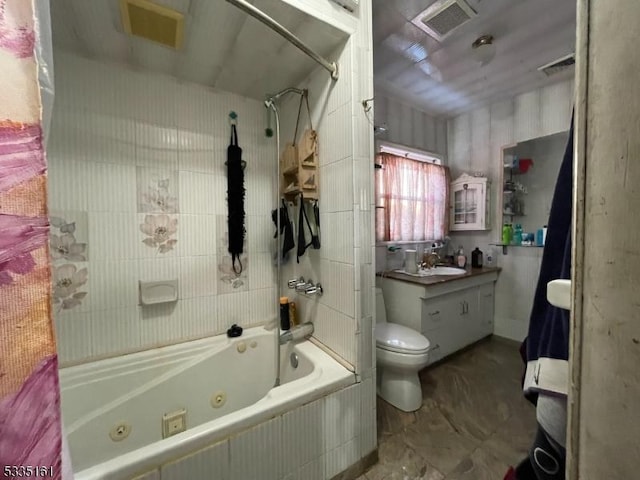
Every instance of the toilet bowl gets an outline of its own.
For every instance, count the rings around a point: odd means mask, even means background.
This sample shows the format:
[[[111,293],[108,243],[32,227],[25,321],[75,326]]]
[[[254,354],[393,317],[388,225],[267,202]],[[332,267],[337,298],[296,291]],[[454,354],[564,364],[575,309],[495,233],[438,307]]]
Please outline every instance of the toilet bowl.
[[[418,372],[428,364],[430,345],[429,340],[418,332],[405,326],[387,322],[382,289],[376,289],[376,361],[378,372],[377,386],[379,396],[401,410],[408,412],[418,410],[422,404],[422,391]]]

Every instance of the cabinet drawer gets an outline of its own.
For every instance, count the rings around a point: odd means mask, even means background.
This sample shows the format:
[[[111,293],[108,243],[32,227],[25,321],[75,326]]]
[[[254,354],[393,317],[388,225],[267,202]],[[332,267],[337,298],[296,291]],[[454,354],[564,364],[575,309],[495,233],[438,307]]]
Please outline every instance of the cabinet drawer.
[[[462,311],[458,295],[454,294],[450,294],[430,299],[422,299],[422,318],[421,331],[424,333],[435,329],[444,328],[453,328]]]

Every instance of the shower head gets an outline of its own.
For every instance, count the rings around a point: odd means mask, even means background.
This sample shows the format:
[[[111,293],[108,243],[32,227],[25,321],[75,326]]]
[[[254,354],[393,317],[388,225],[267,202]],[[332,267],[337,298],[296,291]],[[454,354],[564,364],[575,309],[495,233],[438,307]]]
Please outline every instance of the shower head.
[[[277,93],[272,95],[268,95],[264,105],[268,108],[277,100],[284,95],[291,93],[295,93],[299,95],[303,95],[307,93],[307,89],[300,89],[293,87],[289,87]]]

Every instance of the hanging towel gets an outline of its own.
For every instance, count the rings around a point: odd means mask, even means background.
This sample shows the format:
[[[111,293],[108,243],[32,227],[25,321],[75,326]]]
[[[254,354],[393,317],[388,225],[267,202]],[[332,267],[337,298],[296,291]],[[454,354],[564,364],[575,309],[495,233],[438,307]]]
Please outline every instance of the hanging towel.
[[[239,146],[236,125],[232,125],[230,143],[227,150],[227,190],[228,212],[228,250],[232,258],[232,265],[234,272],[238,275],[242,273],[243,267],[239,256],[243,253],[243,246],[245,233],[244,222],[245,217],[244,204],[245,189],[244,186],[244,171],[245,163],[242,159],[242,150]]]
[[[293,230],[292,224],[288,214],[288,209],[283,198],[282,200],[282,206],[277,210],[272,210],[272,219],[276,227],[276,232],[273,238],[277,238],[278,234],[277,228],[278,222],[277,216],[279,211],[280,219],[280,234],[283,238],[281,248],[282,254],[282,258],[286,259],[288,253],[295,245]]]
[[[317,201],[313,208],[314,211],[315,231],[310,222],[305,207],[303,194],[300,194],[300,205],[298,225],[298,236],[297,261],[299,264],[299,258],[304,255],[307,248],[311,247],[314,249],[320,249],[319,226],[319,210],[317,206]],[[306,242],[305,227],[308,229],[311,236],[311,241],[308,243]]]
[[[571,279],[571,241],[573,181],[573,119],[568,142],[559,172],[551,207],[546,238],[540,272],[530,319],[528,335],[524,343],[523,350],[527,363],[524,385],[525,393],[530,400],[535,401],[539,392],[543,392],[558,395],[567,395],[569,369],[568,365],[570,328],[569,311],[552,306],[546,299],[547,283],[554,279]]]

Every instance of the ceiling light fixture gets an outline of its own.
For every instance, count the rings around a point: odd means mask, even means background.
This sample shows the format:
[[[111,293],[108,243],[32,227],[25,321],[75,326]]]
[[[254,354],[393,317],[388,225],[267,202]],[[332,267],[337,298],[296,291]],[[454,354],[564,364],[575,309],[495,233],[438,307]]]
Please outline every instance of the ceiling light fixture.
[[[496,52],[496,48],[493,42],[494,39],[492,35],[482,35],[477,39],[473,42],[472,47],[473,54],[477,61],[483,66],[489,63],[495,56]]]

